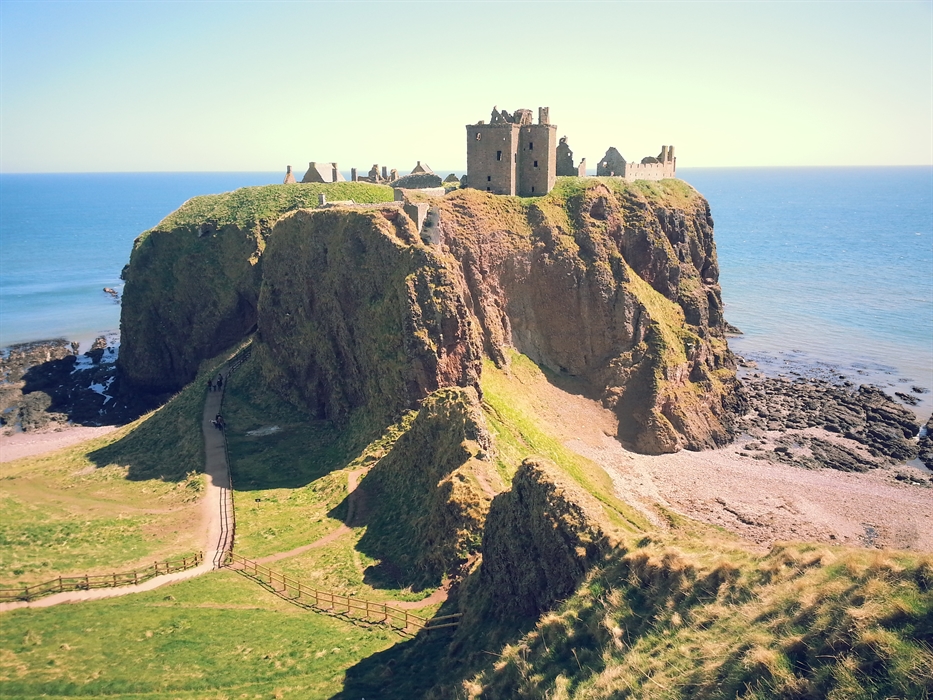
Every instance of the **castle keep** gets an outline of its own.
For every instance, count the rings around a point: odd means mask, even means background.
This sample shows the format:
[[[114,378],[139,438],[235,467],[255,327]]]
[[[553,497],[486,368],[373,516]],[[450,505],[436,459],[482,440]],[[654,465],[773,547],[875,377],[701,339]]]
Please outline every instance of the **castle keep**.
[[[586,177],[586,158],[574,167],[572,152],[564,136],[557,142],[555,125],[550,124],[548,107],[538,109],[538,124],[533,124],[531,110],[519,109],[512,114],[493,107],[489,125],[483,121],[467,126],[467,173],[465,186],[505,195],[533,196],[546,194],[554,187],[557,175]],[[657,180],[676,177],[676,160],[673,146],[663,146],[658,158],[646,157],[639,163],[628,163],[615,147],[610,147],[597,167],[597,176],[619,177],[628,180]]]
[[[519,109],[511,116],[504,110],[498,111],[494,106],[489,125],[482,121],[473,125],[467,125],[467,176],[468,186],[496,194],[525,196],[544,195],[552,189],[556,180],[556,126],[549,123],[548,107],[538,109],[538,124],[533,124],[531,110]]]

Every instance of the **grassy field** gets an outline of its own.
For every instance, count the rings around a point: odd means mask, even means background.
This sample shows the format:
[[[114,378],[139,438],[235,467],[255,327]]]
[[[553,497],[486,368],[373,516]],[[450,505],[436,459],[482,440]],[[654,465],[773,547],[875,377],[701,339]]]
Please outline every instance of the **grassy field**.
[[[44,696],[63,698],[105,697],[123,700],[136,699],[292,698],[302,700],[330,697],[341,688],[344,670],[371,654],[393,645],[401,638],[388,628],[354,623],[296,608],[233,572],[218,572],[142,594],[95,602],[5,613],[0,628],[0,697],[11,699]]]
[[[383,575],[374,577],[373,572],[380,562],[359,551],[357,544],[365,532],[365,527],[355,528],[324,546],[309,550],[299,555],[280,560],[270,565],[273,569],[290,575],[320,589],[346,595],[354,595],[368,600],[380,602],[393,601],[418,601],[427,597],[436,589],[428,588],[416,592],[402,586],[390,587],[392,583]],[[427,608],[417,614],[424,615],[434,610]]]
[[[0,485],[0,586],[39,582],[63,575],[110,573],[146,566],[157,560],[191,555],[201,547],[203,535],[199,502],[203,487],[203,439],[201,428],[205,382],[229,356],[229,352],[205,364],[199,378],[161,408],[108,435],[51,453],[3,464]]]
[[[351,200],[358,203],[392,202],[394,194],[390,186],[359,182],[344,182],[340,183],[317,183],[270,185],[242,188],[226,193],[193,197],[159,223],[154,229],[166,231],[185,226],[196,226],[208,220],[245,226],[264,220],[273,222],[285,212],[293,209],[317,207],[319,194],[325,194],[329,201],[342,201]],[[144,240],[148,232],[140,235],[140,240]]]
[[[675,700],[727,698],[766,700],[773,698],[827,698],[831,700],[863,700],[887,698],[925,700],[933,695],[933,556],[802,545],[779,545],[766,555],[752,554],[720,541],[673,536],[616,554],[594,569],[573,597],[537,623],[535,629],[503,647],[499,661],[463,684],[465,698],[589,698],[648,697]]]

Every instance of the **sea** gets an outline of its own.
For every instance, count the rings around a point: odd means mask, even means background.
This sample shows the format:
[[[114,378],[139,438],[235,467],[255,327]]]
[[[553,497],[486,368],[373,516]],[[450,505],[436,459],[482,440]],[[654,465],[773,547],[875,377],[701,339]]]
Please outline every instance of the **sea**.
[[[766,374],[805,375],[873,384],[917,398],[916,412],[925,422],[933,406],[933,167],[829,168],[680,168],[677,174],[709,199],[713,217],[726,319],[744,333],[730,340],[730,346]],[[119,328],[119,305],[104,287],[122,294],[121,270],[128,260],[135,238],[193,196],[282,181],[282,172],[221,173],[0,174],[0,346],[64,336],[86,349],[98,335],[113,335]]]

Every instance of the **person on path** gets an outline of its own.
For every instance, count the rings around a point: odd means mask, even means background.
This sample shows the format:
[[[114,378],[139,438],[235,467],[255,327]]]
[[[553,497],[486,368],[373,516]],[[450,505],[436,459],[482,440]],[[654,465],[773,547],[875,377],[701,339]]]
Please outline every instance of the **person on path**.
[[[214,390],[214,387],[212,379],[208,379],[207,383],[208,391],[211,392]]]
[[[219,374],[216,383],[217,390],[222,390],[223,378],[222,374]]]
[[[225,423],[222,415],[218,413],[216,416],[215,421],[217,428],[222,431],[225,429]]]

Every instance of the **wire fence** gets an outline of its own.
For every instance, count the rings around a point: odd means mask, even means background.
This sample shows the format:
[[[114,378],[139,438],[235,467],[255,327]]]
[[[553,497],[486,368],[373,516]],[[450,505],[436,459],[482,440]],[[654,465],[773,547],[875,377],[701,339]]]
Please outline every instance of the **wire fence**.
[[[60,577],[41,583],[13,588],[0,588],[0,602],[17,601],[25,601],[30,602],[39,598],[58,593],[134,585],[142,583],[160,575],[173,573],[197,567],[203,562],[203,554],[200,552],[190,557],[154,563],[146,568],[126,572],[98,575],[88,575],[73,577]]]
[[[353,617],[375,623],[383,623],[401,630],[417,631],[457,627],[461,613],[430,618],[426,618],[383,602],[377,602],[317,589],[287,575],[277,572],[244,557],[230,552],[227,558],[226,566],[266,586],[283,598],[295,603],[324,612]]]

